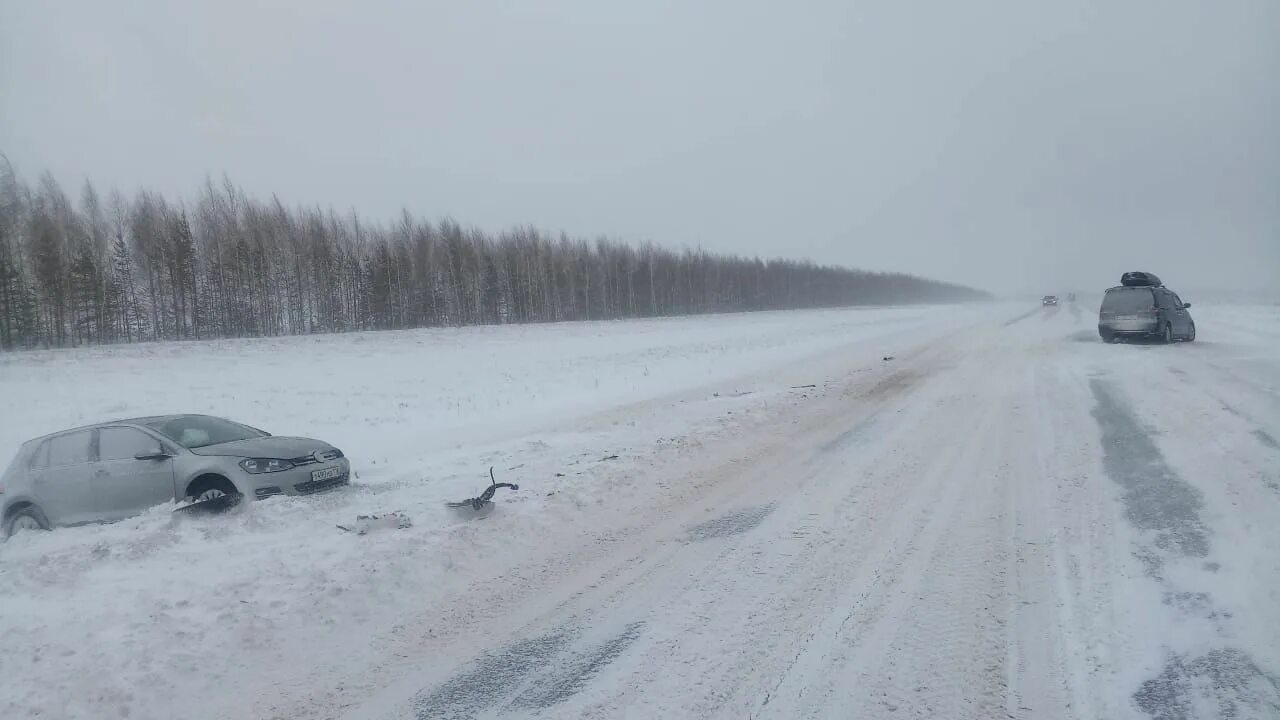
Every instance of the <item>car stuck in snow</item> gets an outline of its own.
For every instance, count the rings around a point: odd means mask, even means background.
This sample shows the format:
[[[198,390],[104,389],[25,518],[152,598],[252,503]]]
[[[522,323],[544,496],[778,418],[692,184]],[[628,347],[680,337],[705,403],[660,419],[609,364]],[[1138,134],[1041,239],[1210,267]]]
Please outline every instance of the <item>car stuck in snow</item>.
[[[183,414],[125,419],[58,432],[25,442],[0,479],[0,531],[6,536],[18,531],[119,520],[166,502],[182,501],[231,503],[243,497],[259,499],[279,494],[306,495],[349,484],[349,462],[340,450],[327,443],[309,438],[276,436],[230,420],[198,414]]]

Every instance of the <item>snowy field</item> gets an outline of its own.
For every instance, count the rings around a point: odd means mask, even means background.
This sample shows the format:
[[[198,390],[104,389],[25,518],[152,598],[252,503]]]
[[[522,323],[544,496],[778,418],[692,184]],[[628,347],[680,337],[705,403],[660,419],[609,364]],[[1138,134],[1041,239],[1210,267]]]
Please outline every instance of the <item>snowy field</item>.
[[[0,717],[73,718],[799,717],[1102,718],[1280,718],[1280,306],[1195,307],[1196,344],[1107,346],[1097,340],[1091,309],[985,305],[824,311],[132,346],[0,355],[0,464],[29,436],[115,417],[185,411],[222,415],[277,433],[321,437],[346,451],[357,477],[348,491],[304,498],[270,498],[221,517],[176,517],[164,506],[127,522],[20,535],[0,546]],[[443,508],[484,488],[488,468],[522,487],[479,521]],[[361,512],[406,511],[415,526],[356,536],[335,529]]]

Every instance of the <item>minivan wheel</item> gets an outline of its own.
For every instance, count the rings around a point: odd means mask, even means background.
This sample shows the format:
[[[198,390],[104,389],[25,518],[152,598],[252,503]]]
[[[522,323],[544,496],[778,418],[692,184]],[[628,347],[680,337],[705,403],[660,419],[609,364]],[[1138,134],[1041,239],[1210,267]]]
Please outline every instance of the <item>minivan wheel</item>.
[[[1163,342],[1166,344],[1172,344],[1174,340],[1171,324],[1166,324],[1165,329],[1164,327]]]
[[[1189,328],[1188,333],[1186,337],[1186,342],[1194,342],[1196,337],[1196,329],[1194,323],[1192,323]]]

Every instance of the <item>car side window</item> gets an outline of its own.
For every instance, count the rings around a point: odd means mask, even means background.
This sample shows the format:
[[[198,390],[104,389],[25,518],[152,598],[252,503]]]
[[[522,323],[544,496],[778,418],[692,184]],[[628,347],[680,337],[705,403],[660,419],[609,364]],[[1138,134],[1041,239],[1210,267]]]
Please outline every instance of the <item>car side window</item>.
[[[1159,289],[1155,292],[1158,307],[1165,309],[1171,309],[1173,306],[1170,297],[1171,294],[1167,290]]]
[[[1169,290],[1169,297],[1172,303],[1172,308],[1181,308],[1183,304],[1179,296]]]
[[[115,427],[100,428],[99,435],[99,461],[134,459],[137,454],[153,450],[161,443],[135,428]]]
[[[48,455],[49,441],[46,440],[40,444],[32,454],[29,466],[30,470],[40,470],[48,467]]]
[[[48,441],[48,467],[59,467],[83,464],[88,462],[90,454],[91,431],[80,431],[54,437]]]

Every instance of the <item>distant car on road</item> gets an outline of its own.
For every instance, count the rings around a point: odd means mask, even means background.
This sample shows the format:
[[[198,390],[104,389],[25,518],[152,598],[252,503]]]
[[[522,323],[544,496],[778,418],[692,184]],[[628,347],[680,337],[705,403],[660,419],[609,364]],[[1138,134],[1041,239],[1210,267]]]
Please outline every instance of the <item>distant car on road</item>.
[[[1130,338],[1149,338],[1171,343],[1177,340],[1194,341],[1196,336],[1196,326],[1188,310],[1192,304],[1183,302],[1177,294],[1165,287],[1158,277],[1150,273],[1130,272],[1122,275],[1122,285],[1106,290],[1100,309],[1098,329],[1100,337],[1108,343]]]
[[[1057,306],[1059,301],[1057,296],[1051,295],[1047,295],[1042,298],[1042,306]]]
[[[340,450],[322,441],[295,437],[276,437],[254,428],[217,417],[190,414],[135,418],[62,431],[25,442],[0,479],[0,531],[5,536],[21,530],[119,520],[165,502],[268,497],[275,494],[301,495],[332,489],[349,483],[349,462]]]

